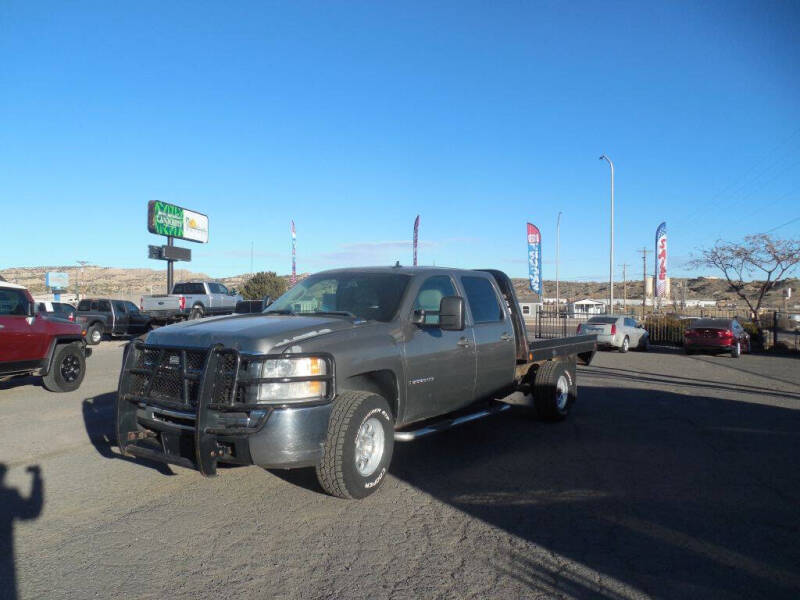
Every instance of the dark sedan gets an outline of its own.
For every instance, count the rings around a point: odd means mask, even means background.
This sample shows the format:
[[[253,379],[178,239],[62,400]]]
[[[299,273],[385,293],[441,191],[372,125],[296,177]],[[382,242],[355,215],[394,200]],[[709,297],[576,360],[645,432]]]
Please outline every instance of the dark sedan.
[[[691,327],[684,332],[684,348],[687,354],[691,354],[702,351],[721,353],[730,353],[732,358],[738,358],[742,352],[750,352],[750,336],[736,319],[707,319],[701,318],[693,321]]]

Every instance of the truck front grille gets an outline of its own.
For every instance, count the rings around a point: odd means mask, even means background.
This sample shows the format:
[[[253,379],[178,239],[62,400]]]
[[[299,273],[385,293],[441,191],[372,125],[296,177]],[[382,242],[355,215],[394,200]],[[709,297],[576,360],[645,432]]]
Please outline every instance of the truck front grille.
[[[216,346],[210,349],[164,347],[137,342],[130,343],[119,387],[120,399],[142,404],[150,405],[187,412],[196,410],[202,394],[204,405],[214,410],[226,412],[244,409],[264,409],[257,401],[258,385],[313,380],[326,381],[326,393],[324,401],[331,401],[334,391],[334,368],[332,356],[316,353],[315,357],[323,357],[327,362],[326,375],[268,378],[261,378],[261,366],[264,361],[282,357],[282,355],[252,355],[241,353],[235,349]],[[294,354],[298,359],[308,355]]]
[[[150,347],[134,343],[129,351],[136,353],[132,361],[132,367],[128,374],[129,379],[128,393],[141,399],[171,406],[180,405],[187,407],[195,407],[201,378],[207,354],[206,350]]]

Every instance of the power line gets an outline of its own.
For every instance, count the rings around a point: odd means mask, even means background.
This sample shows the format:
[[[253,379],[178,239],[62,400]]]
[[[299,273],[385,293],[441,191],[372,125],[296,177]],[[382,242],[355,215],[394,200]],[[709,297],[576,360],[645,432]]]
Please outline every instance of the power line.
[[[800,216],[799,216],[788,221],[771,229],[766,231],[765,233],[769,233],[785,226],[791,224],[795,222],[800,221]]]
[[[765,165],[771,156],[778,150],[785,146],[800,133],[800,126],[771,149],[763,154],[761,159],[758,160],[747,169],[741,177],[727,185],[715,194],[709,199],[708,203],[704,203],[695,210],[684,217],[675,221],[680,223],[686,221],[702,211],[717,205],[724,195],[728,195],[727,201],[755,183],[772,169],[791,156],[785,156],[775,161],[774,160],[749,181],[748,180],[751,173]],[[778,175],[770,179],[767,183],[773,181]],[[735,190],[731,193],[731,189]],[[790,168],[795,165],[790,165]]]

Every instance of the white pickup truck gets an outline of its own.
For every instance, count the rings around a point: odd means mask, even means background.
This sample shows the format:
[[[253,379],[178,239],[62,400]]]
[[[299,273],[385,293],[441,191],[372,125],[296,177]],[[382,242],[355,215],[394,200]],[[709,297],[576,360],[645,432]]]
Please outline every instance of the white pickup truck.
[[[149,316],[155,324],[166,324],[178,321],[198,319],[210,315],[223,315],[233,313],[237,303],[243,299],[235,290],[229,290],[222,284],[210,281],[192,281],[176,283],[173,287],[171,294],[143,296],[140,302],[141,311]]]

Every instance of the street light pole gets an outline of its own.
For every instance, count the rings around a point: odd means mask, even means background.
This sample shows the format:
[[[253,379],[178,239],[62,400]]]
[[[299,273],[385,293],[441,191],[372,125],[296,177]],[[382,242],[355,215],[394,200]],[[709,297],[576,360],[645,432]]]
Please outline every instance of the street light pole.
[[[559,211],[557,219],[556,246],[556,311],[557,317],[560,313],[560,301],[559,278],[559,262],[560,240],[560,219],[563,212]]]
[[[613,275],[614,253],[614,165],[610,158],[604,154],[599,157],[600,160],[605,160],[609,163],[611,172],[611,200],[610,233],[610,248],[609,271],[609,308],[610,314],[613,313],[614,290],[613,288],[614,282]]]

